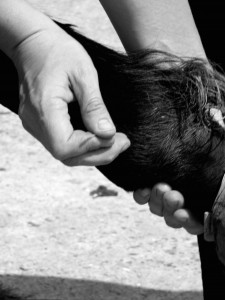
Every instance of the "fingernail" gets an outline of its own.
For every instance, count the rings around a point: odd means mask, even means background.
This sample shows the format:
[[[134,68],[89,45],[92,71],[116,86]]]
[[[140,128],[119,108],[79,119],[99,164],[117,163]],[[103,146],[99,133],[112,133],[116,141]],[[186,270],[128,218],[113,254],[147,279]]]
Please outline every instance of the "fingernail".
[[[113,124],[107,119],[106,118],[99,120],[98,125],[99,129],[103,131],[111,130],[115,129],[114,128]]]

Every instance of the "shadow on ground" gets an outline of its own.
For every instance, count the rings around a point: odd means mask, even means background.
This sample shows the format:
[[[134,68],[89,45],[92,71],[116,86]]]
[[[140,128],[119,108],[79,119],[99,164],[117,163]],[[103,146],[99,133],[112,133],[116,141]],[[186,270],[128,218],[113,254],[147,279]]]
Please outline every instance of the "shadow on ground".
[[[187,291],[177,292],[162,290],[147,289],[125,285],[97,281],[81,280],[75,280],[66,278],[48,277],[33,277],[27,276],[5,275],[0,275],[0,283],[2,286],[14,291],[18,295],[20,295],[22,300],[25,300],[26,296],[30,296],[27,299],[38,300],[165,300],[202,300],[202,293],[198,291]],[[15,298],[4,298],[0,296],[0,300],[10,300]]]

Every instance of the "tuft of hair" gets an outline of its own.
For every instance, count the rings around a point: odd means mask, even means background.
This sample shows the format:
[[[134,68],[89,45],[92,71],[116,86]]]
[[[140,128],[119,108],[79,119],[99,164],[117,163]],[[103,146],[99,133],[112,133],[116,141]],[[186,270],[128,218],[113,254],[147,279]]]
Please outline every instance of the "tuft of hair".
[[[202,220],[204,211],[210,209],[218,191],[225,170],[224,153],[224,139],[225,135],[224,120],[225,78],[207,62],[199,59],[184,59],[154,50],[150,50],[140,53],[130,54],[126,64],[117,65],[114,77],[112,73],[106,78],[100,77],[100,85],[104,100],[109,99],[106,104],[118,130],[127,134],[131,142],[131,147],[108,166],[103,166],[99,168],[108,178],[118,185],[128,190],[133,190],[141,187],[152,186],[158,182],[166,182],[183,193],[186,199],[187,205],[198,218]]]
[[[181,58],[159,50],[149,49],[128,53],[119,53],[97,43],[81,35],[68,25],[57,24],[82,44],[92,59],[98,73],[101,92],[106,105],[118,131],[125,132],[131,141],[131,146],[110,164],[98,168],[103,174],[116,184],[127,190],[134,190],[141,187],[152,186],[158,182],[167,182],[184,194],[187,205],[197,217],[203,219],[203,211],[209,211],[217,193],[225,170],[224,149],[224,140],[225,136],[224,123],[225,109],[224,105],[225,93],[225,77],[216,66],[204,60],[196,58]],[[73,103],[70,110],[72,122],[75,128],[84,128],[80,115],[77,103]]]
[[[82,44],[92,59],[98,73],[101,92],[106,105],[118,131],[125,132],[132,143],[129,149],[119,155],[111,164],[97,167],[107,178],[119,186],[129,191],[148,186],[152,186],[158,182],[166,182],[183,193],[185,197],[187,206],[199,220],[203,221],[203,211],[210,211],[220,185],[225,170],[224,149],[224,140],[225,136],[224,123],[225,107],[224,103],[225,95],[225,78],[215,65],[205,60],[197,58],[183,58],[161,51],[150,49],[128,53],[119,53],[97,43],[77,33],[69,25],[62,25],[65,30]],[[69,109],[72,113],[71,118],[75,128],[83,127],[81,117],[74,112],[78,112],[78,104],[76,109]]]

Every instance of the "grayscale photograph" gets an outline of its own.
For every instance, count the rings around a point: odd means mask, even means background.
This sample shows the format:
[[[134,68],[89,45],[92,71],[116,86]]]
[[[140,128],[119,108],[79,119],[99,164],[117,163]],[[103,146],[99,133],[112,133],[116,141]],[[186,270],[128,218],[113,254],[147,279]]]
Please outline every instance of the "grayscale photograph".
[[[176,0],[0,0],[0,292],[0,300],[210,300],[225,299],[225,72],[225,45],[223,38],[225,23],[223,1]]]

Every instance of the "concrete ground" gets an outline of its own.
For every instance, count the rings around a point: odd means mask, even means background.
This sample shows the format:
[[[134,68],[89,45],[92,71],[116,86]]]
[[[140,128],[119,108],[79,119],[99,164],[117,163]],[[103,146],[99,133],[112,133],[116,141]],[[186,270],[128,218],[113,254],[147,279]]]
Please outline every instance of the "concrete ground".
[[[68,300],[196,300],[202,299],[202,288],[199,258],[196,237],[189,235],[183,230],[175,230],[167,227],[162,219],[149,213],[147,206],[138,206],[129,194],[112,184],[93,167],[67,168],[52,158],[39,143],[23,130],[19,118],[1,106],[0,111],[0,251],[0,283],[13,288],[18,294],[31,295],[31,299]],[[90,0],[29,0],[34,6],[51,15],[78,25],[83,33],[121,51],[122,46],[98,1]],[[118,196],[98,197],[92,193],[101,184],[117,192]]]

